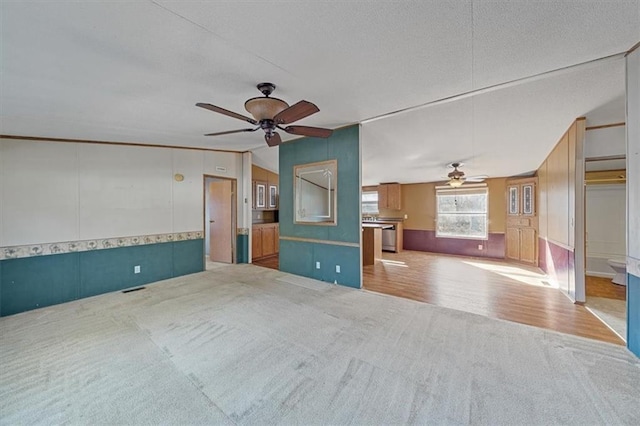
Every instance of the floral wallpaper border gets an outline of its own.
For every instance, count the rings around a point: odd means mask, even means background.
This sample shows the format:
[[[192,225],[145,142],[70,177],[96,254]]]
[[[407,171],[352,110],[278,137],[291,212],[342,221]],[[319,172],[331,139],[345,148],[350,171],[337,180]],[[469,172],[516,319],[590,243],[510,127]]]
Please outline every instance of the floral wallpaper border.
[[[202,239],[204,234],[203,231],[195,231],[191,232],[186,232],[137,236],[116,238],[96,239],[91,240],[38,244],[33,244],[20,246],[4,247],[0,247],[0,260],[24,258],[27,257],[68,253],[107,249],[132,246],[154,244],[197,239]]]

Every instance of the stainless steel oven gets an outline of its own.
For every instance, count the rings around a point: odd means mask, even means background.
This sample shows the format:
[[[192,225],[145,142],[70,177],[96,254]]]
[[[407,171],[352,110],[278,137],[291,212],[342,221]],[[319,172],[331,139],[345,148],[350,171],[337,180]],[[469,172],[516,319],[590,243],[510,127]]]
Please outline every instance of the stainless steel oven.
[[[391,251],[396,252],[396,226],[391,224],[386,226],[382,230],[382,250],[387,251]]]

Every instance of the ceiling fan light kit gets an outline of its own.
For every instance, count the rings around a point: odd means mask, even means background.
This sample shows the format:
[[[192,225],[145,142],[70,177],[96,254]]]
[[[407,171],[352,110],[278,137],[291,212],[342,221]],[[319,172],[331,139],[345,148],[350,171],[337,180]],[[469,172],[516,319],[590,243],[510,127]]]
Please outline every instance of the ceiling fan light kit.
[[[268,119],[271,119],[281,112],[289,107],[289,106],[286,102],[276,98],[262,97],[250,98],[245,103],[245,108],[253,117],[257,121]]]
[[[457,188],[461,186],[464,182],[463,178],[452,178],[448,181],[448,185],[454,188]]]
[[[256,121],[259,121],[267,119],[273,119],[276,115],[289,107],[289,105],[283,100],[276,98],[269,98],[270,95],[276,87],[273,83],[260,83],[256,87],[263,93],[264,97],[257,97],[247,100],[244,105],[246,110],[251,114]]]
[[[448,165],[449,167],[453,167],[455,169],[447,175],[450,178],[447,184],[454,188],[461,187],[464,182],[464,172],[457,169],[464,164],[459,162],[455,162]]]
[[[252,118],[206,103],[197,103],[196,106],[257,125],[257,127],[205,134],[205,136],[217,136],[245,132],[251,132],[261,129],[265,132],[265,140],[269,146],[277,146],[282,143],[281,136],[274,130],[279,129],[287,133],[304,136],[326,138],[332,134],[332,130],[328,129],[306,126],[292,126],[282,127],[281,124],[289,124],[318,112],[318,107],[310,102],[302,100],[291,106],[281,99],[271,98],[270,95],[276,87],[274,84],[264,82],[256,86],[265,96],[252,98],[245,102],[245,109],[254,117]]]
[[[466,182],[481,182],[485,180],[488,176],[484,175],[477,176],[465,177],[465,173],[457,168],[464,166],[464,163],[459,162],[455,162],[447,165],[447,167],[452,167],[455,169],[446,176],[450,179],[447,182],[448,185],[454,188],[460,187]]]

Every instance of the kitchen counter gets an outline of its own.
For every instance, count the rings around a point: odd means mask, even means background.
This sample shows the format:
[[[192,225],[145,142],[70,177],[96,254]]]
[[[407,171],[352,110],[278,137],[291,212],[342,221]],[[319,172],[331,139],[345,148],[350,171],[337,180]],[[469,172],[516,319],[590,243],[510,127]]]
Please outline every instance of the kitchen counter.
[[[258,223],[252,223],[252,227],[268,227],[276,225],[279,225],[279,222],[260,222]]]
[[[378,218],[375,220],[363,220],[362,224],[362,228],[378,228],[383,229],[382,237],[383,251],[401,252],[403,248],[403,219],[395,218]]]
[[[393,227],[394,226],[393,224],[377,223],[367,222],[363,222],[362,225],[363,228],[373,228],[388,229]]]
[[[373,226],[365,226],[368,224],[363,224],[362,231],[362,253],[363,265],[373,265],[376,260],[382,259],[382,233],[383,225],[371,224]]]

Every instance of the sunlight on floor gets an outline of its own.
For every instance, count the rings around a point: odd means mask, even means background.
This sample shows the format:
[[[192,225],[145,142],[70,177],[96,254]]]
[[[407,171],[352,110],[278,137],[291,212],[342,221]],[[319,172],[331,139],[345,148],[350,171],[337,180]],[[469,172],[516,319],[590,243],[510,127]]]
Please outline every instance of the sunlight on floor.
[[[544,274],[531,271],[515,266],[484,263],[468,261],[463,261],[465,264],[489,271],[497,274],[525,284],[551,288],[558,288],[549,282],[548,277]]]
[[[404,262],[400,261],[396,261],[385,259],[378,259],[385,265],[395,266],[404,267],[408,267],[408,265]]]

